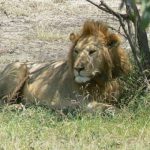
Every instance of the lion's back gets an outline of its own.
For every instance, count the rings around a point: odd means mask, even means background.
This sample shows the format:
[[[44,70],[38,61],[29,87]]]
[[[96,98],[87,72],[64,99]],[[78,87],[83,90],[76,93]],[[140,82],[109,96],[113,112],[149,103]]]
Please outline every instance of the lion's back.
[[[40,104],[50,106],[50,107],[60,105],[65,105],[62,103],[67,103],[67,98],[69,101],[72,97],[73,99],[73,91],[74,89],[72,79],[69,72],[68,71],[68,67],[67,62],[63,61],[59,61],[55,62],[46,64],[39,64],[35,65],[35,63],[32,68],[30,65],[29,70],[29,78],[25,85],[23,92],[25,103],[34,103],[36,102]]]

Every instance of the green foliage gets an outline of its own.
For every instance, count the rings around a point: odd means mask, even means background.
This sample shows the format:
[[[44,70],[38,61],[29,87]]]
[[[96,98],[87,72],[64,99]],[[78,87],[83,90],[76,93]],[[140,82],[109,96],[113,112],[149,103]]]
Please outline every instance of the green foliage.
[[[142,0],[142,12],[143,10],[142,15],[142,27],[144,28],[148,27],[148,26],[150,22],[150,0]]]

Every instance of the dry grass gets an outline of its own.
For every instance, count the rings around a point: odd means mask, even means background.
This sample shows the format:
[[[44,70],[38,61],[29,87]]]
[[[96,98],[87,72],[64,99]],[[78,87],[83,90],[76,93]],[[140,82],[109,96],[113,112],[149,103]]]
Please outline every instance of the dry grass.
[[[64,34],[62,33],[57,30],[54,29],[50,27],[46,27],[45,25],[39,25],[41,26],[37,26],[35,30],[36,32],[35,31],[36,34],[34,38],[36,38],[42,41],[47,41],[51,42],[52,41],[56,41],[61,40],[65,41],[69,38]]]

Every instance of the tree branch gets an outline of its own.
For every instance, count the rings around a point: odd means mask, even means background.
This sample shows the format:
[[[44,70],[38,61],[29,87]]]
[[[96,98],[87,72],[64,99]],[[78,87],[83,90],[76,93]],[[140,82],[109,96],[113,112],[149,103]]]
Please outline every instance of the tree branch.
[[[108,13],[117,17],[117,19],[119,15],[120,16],[125,20],[130,18],[129,17],[127,14],[123,14],[116,12],[115,12],[105,4],[102,0],[100,1],[100,5],[97,4],[90,0],[85,0],[87,1],[93,5],[106,12],[107,13]]]
[[[112,27],[113,26],[108,26],[108,28],[110,28],[112,30],[117,32],[121,35],[126,39],[127,39],[127,36],[125,34],[121,33],[120,28],[120,26],[118,30]]]

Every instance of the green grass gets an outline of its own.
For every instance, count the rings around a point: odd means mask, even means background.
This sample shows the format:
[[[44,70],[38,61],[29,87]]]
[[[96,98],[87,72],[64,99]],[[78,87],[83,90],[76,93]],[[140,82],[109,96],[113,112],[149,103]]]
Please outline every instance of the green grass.
[[[64,117],[60,117],[59,113],[54,113],[47,109],[40,107],[30,107],[23,111],[13,110],[6,106],[0,109],[0,149],[13,150],[23,150],[27,149],[36,150],[56,149],[66,150],[70,150],[74,149],[79,150],[97,150],[101,149],[110,150],[122,149],[133,150],[150,150],[150,112],[148,100],[150,99],[150,95],[147,94],[146,96],[140,98],[141,102],[137,109],[133,111],[128,108],[121,109],[114,117],[96,115],[82,114],[78,114],[74,117],[70,115]]]

